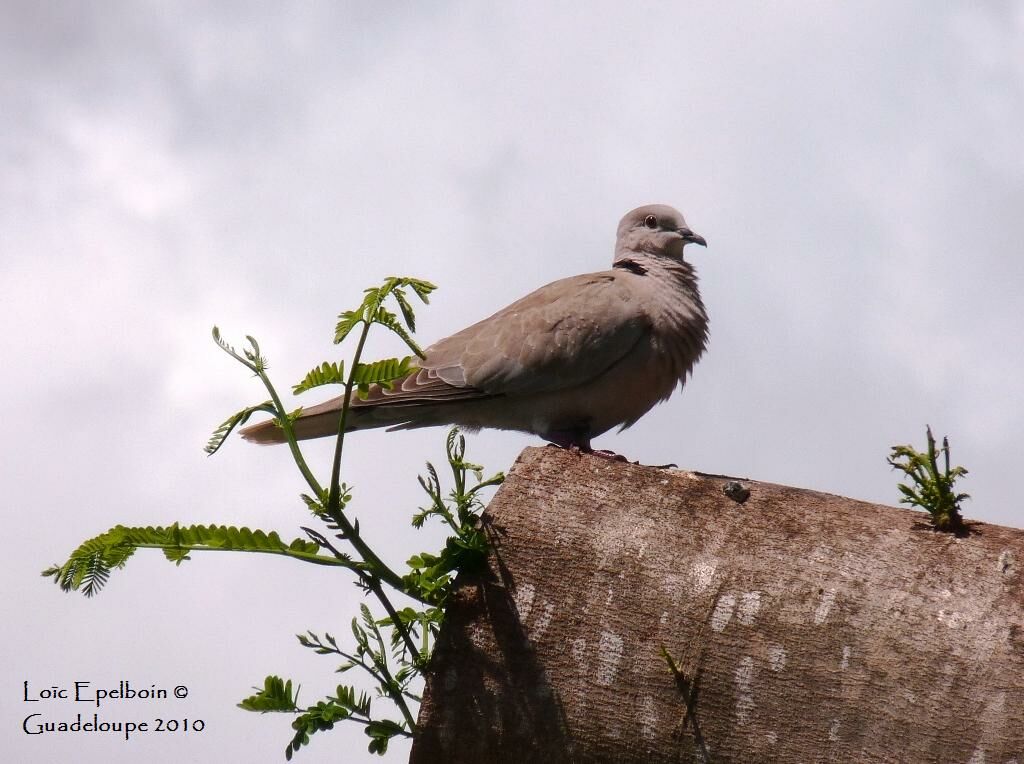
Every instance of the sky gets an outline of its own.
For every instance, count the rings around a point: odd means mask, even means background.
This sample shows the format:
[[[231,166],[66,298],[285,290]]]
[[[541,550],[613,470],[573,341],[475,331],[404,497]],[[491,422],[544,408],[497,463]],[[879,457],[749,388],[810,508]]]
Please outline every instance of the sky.
[[[595,441],[634,460],[797,486],[893,505],[900,498],[886,456],[893,443],[924,444],[925,424],[952,440],[954,462],[969,467],[967,516],[1022,528],[1016,442],[1024,425],[1024,150],[1024,4],[1010,2],[716,3],[320,3],[72,2],[9,0],[0,6],[0,359],[5,431],[0,458],[8,530],[0,611],[4,677],[0,687],[0,747],[11,761],[282,761],[291,719],[245,713],[233,706],[270,672],[291,677],[311,703],[334,687],[336,662],[302,649],[293,636],[308,629],[344,634],[361,598],[344,574],[283,559],[206,553],[178,568],[143,550],[93,599],[62,593],[38,572],[115,524],[223,523],[278,530],[290,539],[309,518],[297,496],[304,486],[285,451],[232,441],[212,459],[201,451],[209,434],[230,412],[266,397],[253,378],[214,347],[209,335],[215,323],[232,342],[256,335],[282,390],[338,351],[331,343],[336,316],[387,275],[419,276],[439,285],[417,326],[424,344],[448,335],[554,279],[609,267],[617,219],[631,207],[654,202],[676,205],[710,246],[689,251],[711,319],[709,349],[684,389],[628,430]],[[439,531],[413,531],[407,520],[423,501],[416,480],[426,460],[443,463],[444,429],[351,437],[344,470],[364,533],[394,565],[440,541]],[[24,701],[24,693],[83,681],[114,687],[123,679],[137,686],[188,687],[185,700],[112,704],[99,710],[114,720],[202,719],[202,732],[111,736],[26,736],[21,721],[36,709],[54,721],[97,710],[87,704]],[[371,761],[361,730],[343,725],[295,755],[299,762]],[[507,469],[533,436],[485,430],[469,437],[469,456],[491,472]],[[331,443],[315,442],[306,451],[315,471],[328,471]],[[401,347],[378,336],[369,352],[393,356]]]

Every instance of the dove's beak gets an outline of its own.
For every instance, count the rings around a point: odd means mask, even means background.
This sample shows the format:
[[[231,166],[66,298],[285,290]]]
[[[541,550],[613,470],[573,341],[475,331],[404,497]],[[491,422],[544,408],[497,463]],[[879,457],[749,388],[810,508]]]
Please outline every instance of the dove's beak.
[[[684,227],[677,230],[685,244],[686,243],[694,243],[704,247],[707,246],[706,240],[700,235],[687,228]]]

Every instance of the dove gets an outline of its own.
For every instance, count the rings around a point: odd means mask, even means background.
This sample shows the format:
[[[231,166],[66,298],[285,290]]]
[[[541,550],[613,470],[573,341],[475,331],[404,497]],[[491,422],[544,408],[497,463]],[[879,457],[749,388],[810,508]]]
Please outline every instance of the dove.
[[[530,432],[555,445],[591,453],[591,440],[615,427],[628,428],[685,382],[707,345],[708,317],[699,293],[694,267],[682,257],[685,244],[706,246],[706,240],[688,227],[681,213],[668,205],[642,205],[626,214],[619,223],[612,267],[608,270],[560,279],[540,288],[490,316],[428,347],[415,369],[388,388],[372,385],[365,400],[353,395],[346,430],[386,427],[396,430],[453,424],[470,431],[485,428]],[[294,426],[297,439],[337,435],[342,397],[303,409]],[[282,443],[286,438],[274,419],[242,429],[242,438],[258,443]]]

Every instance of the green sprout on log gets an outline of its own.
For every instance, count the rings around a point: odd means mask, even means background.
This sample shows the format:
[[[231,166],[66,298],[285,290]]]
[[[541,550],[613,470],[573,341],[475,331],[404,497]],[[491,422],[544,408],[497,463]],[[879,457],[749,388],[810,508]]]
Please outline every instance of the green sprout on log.
[[[902,471],[913,481],[913,485],[899,484],[898,488],[902,494],[901,503],[919,507],[929,513],[933,527],[939,531],[960,534],[966,531],[959,503],[970,497],[968,493],[954,493],[954,484],[959,478],[968,474],[968,470],[961,466],[951,467],[948,436],[943,438],[942,448],[936,448],[936,442],[929,425],[926,429],[927,439],[927,452],[917,452],[911,445],[893,446],[887,461],[895,469]],[[944,460],[944,468],[940,472],[938,460],[941,453]]]

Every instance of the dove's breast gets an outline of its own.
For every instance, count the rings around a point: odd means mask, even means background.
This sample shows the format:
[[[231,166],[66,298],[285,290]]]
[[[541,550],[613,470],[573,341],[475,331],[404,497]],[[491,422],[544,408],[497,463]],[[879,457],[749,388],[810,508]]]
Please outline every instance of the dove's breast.
[[[536,397],[530,408],[533,415],[527,428],[543,437],[548,432],[585,428],[593,438],[619,425],[624,428],[633,424],[657,404],[669,398],[676,387],[682,385],[703,353],[707,340],[708,319],[697,289],[693,270],[687,264],[681,272],[641,275],[636,278],[653,279],[643,284],[645,310],[650,320],[650,328],[622,359],[600,376],[574,388]]]

